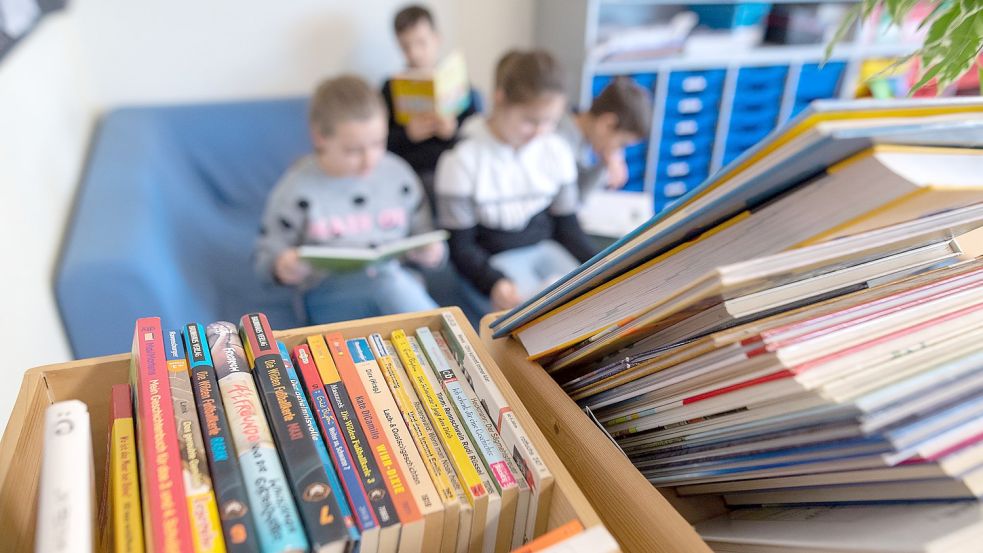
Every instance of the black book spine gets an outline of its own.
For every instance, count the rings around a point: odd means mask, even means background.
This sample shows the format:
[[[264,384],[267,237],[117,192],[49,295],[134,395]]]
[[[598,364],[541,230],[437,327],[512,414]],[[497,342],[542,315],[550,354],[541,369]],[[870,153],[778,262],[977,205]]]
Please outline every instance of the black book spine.
[[[197,411],[204,437],[206,455],[216,497],[227,550],[234,553],[260,552],[259,545],[243,476],[239,466],[209,349],[203,343],[205,328],[197,324],[187,324],[184,330],[183,335]]]
[[[365,487],[366,492],[381,527],[387,527],[399,523],[395,508],[377,463],[371,451],[367,449],[367,439],[346,389],[339,380],[330,384],[325,384],[328,398],[333,408],[339,425],[353,455],[358,473]]]
[[[347,531],[338,503],[314,444],[306,430],[300,406],[265,317],[259,314],[250,314],[243,317],[240,326],[240,331],[253,365],[254,378],[291,488],[314,551],[335,550],[339,544],[347,544],[343,550],[348,550],[355,545],[349,542]]]

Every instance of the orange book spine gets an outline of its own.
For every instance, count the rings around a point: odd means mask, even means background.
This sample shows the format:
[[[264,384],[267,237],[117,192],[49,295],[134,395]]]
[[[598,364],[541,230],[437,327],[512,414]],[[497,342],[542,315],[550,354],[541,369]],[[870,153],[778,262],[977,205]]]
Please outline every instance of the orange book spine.
[[[412,493],[407,485],[408,481],[396,461],[395,452],[382,430],[380,419],[372,404],[349,352],[344,337],[338,333],[324,335],[342,381],[359,414],[359,418],[374,456],[380,468],[399,518],[403,524],[423,519]]]

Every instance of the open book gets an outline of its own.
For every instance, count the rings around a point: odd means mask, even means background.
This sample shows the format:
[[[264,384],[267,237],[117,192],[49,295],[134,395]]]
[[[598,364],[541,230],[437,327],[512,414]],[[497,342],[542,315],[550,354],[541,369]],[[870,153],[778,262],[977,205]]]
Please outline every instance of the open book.
[[[314,245],[306,245],[299,248],[299,256],[310,263],[316,268],[334,271],[349,271],[363,268],[371,264],[401,255],[411,250],[434,243],[444,241],[450,236],[446,230],[437,230],[390,242],[380,246],[368,248],[338,247]]]
[[[409,71],[395,76],[391,82],[391,90],[393,98],[395,120],[402,125],[406,125],[414,116],[427,113],[455,117],[468,107],[470,100],[470,90],[464,58],[460,53],[456,52],[451,54],[440,63],[433,72]]]

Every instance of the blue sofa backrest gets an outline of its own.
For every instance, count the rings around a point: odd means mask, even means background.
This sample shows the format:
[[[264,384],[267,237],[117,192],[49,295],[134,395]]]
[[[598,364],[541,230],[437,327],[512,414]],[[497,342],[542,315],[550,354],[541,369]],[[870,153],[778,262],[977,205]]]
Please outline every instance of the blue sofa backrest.
[[[244,312],[265,311],[275,329],[301,326],[305,321],[297,314],[291,294],[284,288],[262,284],[252,270],[251,258],[258,222],[270,189],[291,163],[311,150],[306,124],[306,99],[279,100],[163,107],[122,108],[106,115],[96,131],[56,276],[55,292],[72,349],[78,358],[129,351],[135,318],[159,315],[167,328],[193,321],[237,320]]]

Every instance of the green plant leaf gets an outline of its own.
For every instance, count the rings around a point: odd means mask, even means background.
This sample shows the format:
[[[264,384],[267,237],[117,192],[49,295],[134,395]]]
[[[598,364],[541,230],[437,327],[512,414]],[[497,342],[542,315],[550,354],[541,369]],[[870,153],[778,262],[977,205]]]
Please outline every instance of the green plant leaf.
[[[862,6],[859,3],[850,7],[844,15],[834,35],[827,45],[824,53],[823,64],[830,59],[834,48],[847,34],[855,23],[859,20]],[[875,0],[866,0],[874,2]]]

